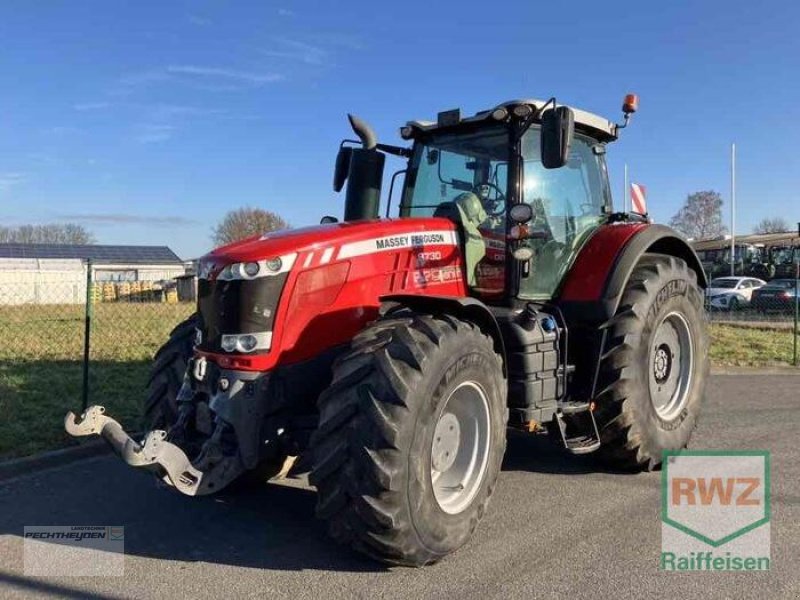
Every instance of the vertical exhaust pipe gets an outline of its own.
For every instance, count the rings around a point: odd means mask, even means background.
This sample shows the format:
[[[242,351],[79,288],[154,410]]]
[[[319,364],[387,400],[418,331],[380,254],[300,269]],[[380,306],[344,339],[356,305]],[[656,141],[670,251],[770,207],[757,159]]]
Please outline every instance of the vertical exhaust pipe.
[[[377,136],[368,124],[352,114],[348,114],[348,119],[354,132],[362,142],[362,148],[341,148],[337,163],[337,173],[335,179],[340,190],[345,178],[347,179],[347,188],[345,202],[344,221],[358,221],[378,218],[385,159],[385,154],[377,150]],[[347,167],[346,177],[341,172]],[[337,189],[336,182],[333,187]]]

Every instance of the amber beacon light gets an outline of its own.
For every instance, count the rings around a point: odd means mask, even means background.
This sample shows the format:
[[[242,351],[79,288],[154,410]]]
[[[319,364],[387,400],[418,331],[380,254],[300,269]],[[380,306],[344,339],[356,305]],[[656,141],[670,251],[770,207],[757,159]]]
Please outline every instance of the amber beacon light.
[[[639,100],[638,95],[634,94],[627,94],[624,99],[622,110],[626,115],[634,113],[638,110]]]

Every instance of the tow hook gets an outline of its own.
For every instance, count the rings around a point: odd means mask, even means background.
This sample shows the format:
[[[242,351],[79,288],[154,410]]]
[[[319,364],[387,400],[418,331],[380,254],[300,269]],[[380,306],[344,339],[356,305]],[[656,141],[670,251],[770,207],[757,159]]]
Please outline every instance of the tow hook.
[[[209,494],[217,491],[232,479],[231,466],[224,461],[217,463],[217,470],[211,464],[207,472],[195,467],[180,447],[166,440],[167,434],[162,430],[155,430],[148,432],[141,443],[137,442],[128,435],[117,421],[105,414],[105,407],[93,405],[82,414],[79,421],[72,411],[67,414],[65,420],[65,431],[74,437],[99,435],[108,443],[116,454],[132,467],[141,467],[154,472],[166,483],[172,486],[182,493],[191,496]]]

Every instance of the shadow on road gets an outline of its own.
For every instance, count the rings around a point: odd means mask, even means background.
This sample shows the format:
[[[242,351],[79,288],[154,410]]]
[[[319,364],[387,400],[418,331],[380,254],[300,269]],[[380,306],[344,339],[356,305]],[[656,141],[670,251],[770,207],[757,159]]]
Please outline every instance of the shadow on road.
[[[239,489],[216,496],[191,499],[177,495],[172,490],[162,489],[156,490],[163,504],[160,516],[150,517],[146,535],[139,535],[136,527],[126,526],[126,553],[178,561],[200,561],[258,568],[287,570],[318,569],[357,572],[386,570],[381,565],[358,556],[347,548],[338,546],[327,537],[321,523],[314,518],[316,494],[311,490],[274,484]]]
[[[578,455],[569,454],[561,445],[560,440],[555,440],[548,435],[533,435],[509,429],[507,441],[507,448],[502,467],[502,471],[518,471],[556,475],[560,474],[573,476],[582,474],[607,473],[626,475],[634,472],[610,469],[599,460],[596,454]]]

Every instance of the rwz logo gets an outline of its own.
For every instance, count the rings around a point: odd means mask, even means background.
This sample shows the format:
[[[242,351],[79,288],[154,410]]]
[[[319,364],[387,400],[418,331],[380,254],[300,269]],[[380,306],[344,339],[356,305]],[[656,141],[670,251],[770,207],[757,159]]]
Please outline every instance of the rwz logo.
[[[740,477],[730,478],[713,477],[708,479],[703,477],[698,478],[676,477],[671,480],[672,490],[672,504],[677,506],[683,504],[694,506],[698,505],[709,506],[716,502],[723,506],[729,506],[733,502],[737,506],[757,506],[761,504],[761,499],[752,497],[752,495],[762,483],[762,479],[755,477]]]
[[[768,452],[758,450],[724,451],[715,450],[697,451],[664,452],[662,476],[662,543],[661,568],[667,570],[763,570],[770,568],[770,457]]]

